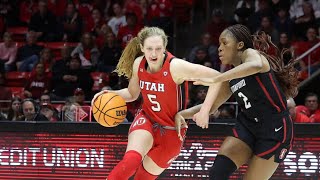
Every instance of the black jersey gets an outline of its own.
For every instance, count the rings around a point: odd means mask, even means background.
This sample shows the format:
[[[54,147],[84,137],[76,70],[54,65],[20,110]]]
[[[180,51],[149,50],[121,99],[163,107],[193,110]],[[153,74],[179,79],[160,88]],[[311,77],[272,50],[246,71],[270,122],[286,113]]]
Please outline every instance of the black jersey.
[[[273,115],[276,115],[286,110],[287,110],[286,98],[272,70],[268,72],[264,73],[260,73],[254,74],[246,77],[230,80],[230,86],[231,90],[239,105],[243,114],[248,118],[254,121],[262,120]]]

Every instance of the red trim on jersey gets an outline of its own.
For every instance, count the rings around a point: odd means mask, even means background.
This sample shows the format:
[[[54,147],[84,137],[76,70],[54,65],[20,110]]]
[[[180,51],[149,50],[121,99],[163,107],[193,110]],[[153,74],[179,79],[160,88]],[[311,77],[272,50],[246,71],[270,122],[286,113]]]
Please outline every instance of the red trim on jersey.
[[[186,81],[185,80],[184,84],[185,82],[184,87],[185,96],[184,99],[185,97],[184,102],[184,109],[186,109],[188,105],[189,90],[189,86],[188,83],[190,82]]]
[[[286,107],[281,96],[277,86],[276,85],[273,78],[271,73],[269,73],[269,77],[277,94],[284,109],[285,111]]]
[[[260,157],[270,153],[277,149],[280,145],[282,143],[277,143],[275,146],[268,150],[259,154],[256,155],[259,156],[260,156]]]
[[[293,138],[294,140],[293,133],[294,133],[293,130],[293,122],[291,117],[289,114],[289,119],[291,123],[292,128],[291,129],[291,138],[290,143],[290,147],[289,151],[291,149],[293,144],[292,145]]]
[[[287,137],[286,138],[287,131],[286,120],[284,117],[283,119],[284,133],[284,135],[282,143],[284,143],[285,142]]]
[[[281,110],[274,102],[270,96],[270,95],[263,84],[262,83],[259,77],[257,76],[255,76],[255,77],[259,84],[261,88],[264,92],[266,96],[272,105],[276,108],[278,112],[281,112]]]
[[[235,128],[232,129],[232,130],[235,137],[238,138],[239,137],[237,132]]]

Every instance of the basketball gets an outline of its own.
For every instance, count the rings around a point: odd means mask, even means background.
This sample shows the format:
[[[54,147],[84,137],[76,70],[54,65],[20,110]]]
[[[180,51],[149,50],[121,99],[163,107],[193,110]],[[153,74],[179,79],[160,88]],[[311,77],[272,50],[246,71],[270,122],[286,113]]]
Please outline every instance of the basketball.
[[[94,117],[95,120],[101,125],[107,127],[114,127],[122,123],[124,120],[126,116],[127,112],[127,108],[125,100],[122,97],[115,93],[105,93],[100,95],[96,98],[92,104],[92,113]]]

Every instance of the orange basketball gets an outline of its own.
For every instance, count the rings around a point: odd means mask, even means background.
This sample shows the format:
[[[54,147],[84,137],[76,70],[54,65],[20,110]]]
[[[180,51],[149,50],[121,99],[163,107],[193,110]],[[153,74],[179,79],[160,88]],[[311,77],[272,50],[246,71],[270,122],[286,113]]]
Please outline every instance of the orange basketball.
[[[114,127],[122,123],[124,120],[126,116],[127,112],[127,108],[125,100],[122,97],[115,93],[104,93],[97,97],[92,104],[92,113],[96,121],[101,125],[107,127]]]

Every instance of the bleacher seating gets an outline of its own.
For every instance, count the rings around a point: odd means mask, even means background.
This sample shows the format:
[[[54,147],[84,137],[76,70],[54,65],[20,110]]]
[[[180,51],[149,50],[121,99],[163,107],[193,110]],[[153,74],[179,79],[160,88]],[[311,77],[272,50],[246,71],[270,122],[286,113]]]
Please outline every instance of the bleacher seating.
[[[11,33],[12,33],[12,37],[14,41],[19,41],[17,42],[25,41],[25,35],[27,34],[28,28],[29,27],[22,26],[18,26],[16,27],[8,27],[7,31]]]
[[[23,72],[13,71],[11,72],[7,72],[6,74],[7,84],[5,84],[9,87],[24,87],[25,83],[27,79],[30,75],[30,72]]]

